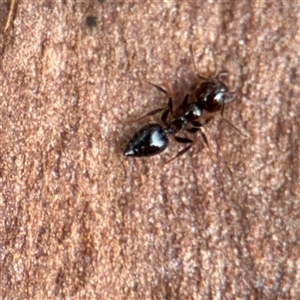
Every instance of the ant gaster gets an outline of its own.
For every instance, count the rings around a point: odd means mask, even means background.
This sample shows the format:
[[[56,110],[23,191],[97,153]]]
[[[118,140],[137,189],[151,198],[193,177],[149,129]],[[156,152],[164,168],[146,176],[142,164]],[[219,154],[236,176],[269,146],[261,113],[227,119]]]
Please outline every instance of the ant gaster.
[[[157,123],[153,123],[146,125],[136,132],[132,139],[129,142],[124,152],[125,156],[139,157],[156,155],[162,152],[167,148],[169,141],[169,136],[173,134],[176,141],[188,145],[175,156],[172,160],[183,154],[191,148],[193,140],[174,135],[186,127],[190,123],[193,127],[185,129],[191,133],[200,132],[205,143],[208,144],[205,134],[201,130],[201,126],[205,125],[211,120],[214,113],[220,111],[221,118],[230,125],[240,134],[245,137],[236,127],[223,117],[225,104],[231,102],[235,93],[231,93],[226,85],[219,78],[227,73],[222,71],[215,78],[209,79],[196,74],[202,82],[195,92],[194,97],[196,102],[189,102],[189,94],[186,95],[182,103],[182,109],[183,113],[169,122],[167,120],[169,113],[173,114],[172,110],[173,104],[172,99],[166,90],[154,84],[147,82],[169,97],[168,107],[154,110],[139,119],[153,115],[164,110],[161,119],[165,126],[164,127]],[[190,50],[195,70],[195,63],[193,57],[192,47],[190,45]],[[198,118],[201,122],[197,121]]]

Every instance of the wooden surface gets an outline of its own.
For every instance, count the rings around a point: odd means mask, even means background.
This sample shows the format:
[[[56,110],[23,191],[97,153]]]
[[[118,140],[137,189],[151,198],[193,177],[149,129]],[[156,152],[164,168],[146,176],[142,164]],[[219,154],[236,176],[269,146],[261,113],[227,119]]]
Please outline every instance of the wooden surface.
[[[0,66],[0,271],[2,299],[300,299],[299,146],[300,100],[299,75],[300,3],[295,1],[269,2],[180,2],[138,3],[91,1],[18,1],[1,3]],[[167,89],[172,96],[177,107],[196,79],[188,47],[193,44],[198,72],[205,76],[212,76],[224,69],[229,71],[228,84],[231,90],[239,90],[238,97],[226,108],[225,116],[251,137],[245,140],[218,118],[205,128],[212,154],[196,134],[193,149],[177,160],[163,167],[164,163],[182,148],[173,141],[167,151],[160,155],[144,159],[126,159],[121,154],[136,129],[151,121],[159,121],[159,116],[135,122],[140,116],[167,103],[166,97],[138,78],[144,78]]]

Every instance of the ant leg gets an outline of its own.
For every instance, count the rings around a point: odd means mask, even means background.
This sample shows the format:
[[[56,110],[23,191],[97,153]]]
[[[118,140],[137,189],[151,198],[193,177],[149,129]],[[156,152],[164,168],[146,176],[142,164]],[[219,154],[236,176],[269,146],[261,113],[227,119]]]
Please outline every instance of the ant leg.
[[[197,70],[194,58],[193,48],[191,44],[190,43],[189,49],[192,60],[192,61],[194,68],[195,72],[197,75],[197,76],[199,79],[208,81],[209,79],[205,77],[200,75]]]
[[[240,135],[245,138],[248,138],[249,136],[241,132],[243,131],[240,130],[228,120],[226,118],[225,119],[223,115],[224,113],[225,105],[223,104],[221,108],[221,114],[220,112],[221,118],[221,119],[227,123],[229,125]]]
[[[191,128],[185,130],[193,134],[199,131],[200,131],[201,136],[203,141],[208,148],[210,152],[211,151],[210,148],[208,141],[208,140],[205,134],[201,128],[202,127],[195,127]],[[202,126],[201,124],[200,126]]]
[[[207,138],[205,134],[202,130],[203,129],[199,128],[200,130],[201,135],[204,142],[208,148],[209,150],[210,153],[211,151]]]
[[[157,89],[161,92],[168,96],[169,96],[169,94],[166,90],[161,87],[146,80],[140,77],[139,76],[140,80],[141,80],[150,85],[151,85]]]
[[[175,136],[175,140],[180,143],[193,143],[193,140],[187,138],[183,138],[181,137]]]
[[[193,120],[195,121],[191,121],[192,125],[195,127],[199,127],[203,126],[200,122]]]
[[[208,141],[208,140],[205,134],[201,128],[202,127],[206,124],[210,122],[213,118],[214,117],[211,117],[207,118],[203,124],[202,124],[197,121],[193,121],[191,122],[194,127],[185,130],[193,134],[199,131],[200,131],[201,136],[204,143],[208,148],[210,153],[211,151],[210,147]]]
[[[205,123],[200,123],[197,121],[191,121],[192,125],[195,127],[202,127],[210,122],[213,118],[211,115],[210,117],[206,118],[207,119],[203,122]]]
[[[176,156],[172,158],[162,165],[164,166],[170,162],[174,160],[188,151],[192,146],[193,140],[187,138],[183,138],[175,136],[176,137],[174,137],[177,142],[186,144],[189,143],[191,144],[189,145],[182,150],[178,152]]]
[[[184,129],[187,131],[193,134],[194,133],[198,132],[200,129],[201,128],[194,127],[192,128]]]
[[[189,94],[187,94],[184,99],[181,105],[181,107],[184,111],[187,107],[189,98]]]
[[[139,118],[134,121],[138,121],[148,116],[154,115],[160,112],[165,110],[165,108],[161,108],[154,110]]]
[[[137,121],[142,119],[148,116],[154,115],[160,112],[164,111],[164,112],[161,118],[164,123],[166,124],[169,112],[173,113],[173,108],[172,99],[167,91],[161,87],[157,85],[147,81],[144,79],[140,77],[139,76],[140,80],[141,80],[150,85],[154,87],[169,97],[168,105],[167,108],[161,108],[154,110],[150,112],[138,119],[137,120]]]
[[[200,124],[200,123],[196,121],[192,121],[192,124],[197,127],[194,127],[189,129],[185,129],[191,133],[195,133],[199,131],[200,131],[201,136],[204,143],[207,147],[209,152],[209,156],[212,161],[215,162],[215,161],[212,156],[213,155],[206,136],[201,127],[206,124],[214,118],[211,117],[206,120],[204,124]]]
[[[168,107],[166,108],[160,108],[156,109],[137,119],[136,121],[138,121],[146,117],[154,115],[160,112],[164,111],[164,112],[161,118],[164,123],[166,124],[167,117],[170,111],[172,114],[172,98],[169,98]]]
[[[167,108],[161,117],[162,122],[165,124],[167,124],[167,118],[169,113],[171,113],[172,116],[173,114],[173,107],[172,98],[170,97],[168,102],[168,106]]]

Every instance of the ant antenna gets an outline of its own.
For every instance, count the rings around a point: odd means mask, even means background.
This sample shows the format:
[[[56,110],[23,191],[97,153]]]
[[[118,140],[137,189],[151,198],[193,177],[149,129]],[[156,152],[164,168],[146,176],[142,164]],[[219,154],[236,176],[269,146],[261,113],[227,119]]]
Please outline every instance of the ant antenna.
[[[228,75],[228,71],[224,70],[222,71],[220,71],[216,76],[217,79],[220,80],[220,77],[227,76]]]
[[[205,77],[200,75],[197,70],[194,58],[193,48],[191,44],[190,43],[189,49],[193,65],[195,72],[196,73],[198,78],[202,80],[209,80],[209,79]]]
[[[223,102],[221,109],[221,119],[227,123],[229,125],[240,135],[245,138],[249,138],[249,136],[245,134],[239,129],[223,116],[225,107],[225,105]]]

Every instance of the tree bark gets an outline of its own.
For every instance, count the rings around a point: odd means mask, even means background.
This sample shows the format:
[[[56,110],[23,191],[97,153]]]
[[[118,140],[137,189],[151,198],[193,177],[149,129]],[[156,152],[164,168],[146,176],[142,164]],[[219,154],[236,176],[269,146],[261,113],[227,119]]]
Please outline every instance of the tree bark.
[[[211,4],[202,2],[177,2],[143,3],[104,1],[20,1],[5,1],[1,4],[0,67],[1,123],[0,132],[0,261],[1,295],[4,299],[296,299],[300,297],[299,238],[299,110],[299,41],[300,35],[299,2],[219,2]],[[163,164],[182,148],[172,140],[168,150],[157,156],[141,159],[123,157],[122,152],[135,131],[147,123],[160,121],[160,115],[134,121],[148,112],[167,104],[167,97],[156,89],[142,81],[141,77],[168,90],[176,109],[197,80],[188,49],[193,45],[197,70],[203,76],[212,77],[222,70],[228,70],[229,76],[225,80],[232,91],[237,90],[237,98],[225,108],[225,117],[251,137],[245,140],[218,117],[204,128],[210,147],[210,151],[197,134],[192,136],[196,143],[189,152],[168,164]]]

